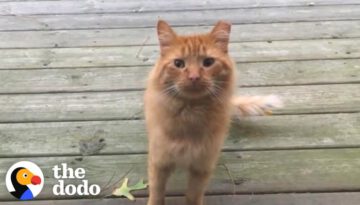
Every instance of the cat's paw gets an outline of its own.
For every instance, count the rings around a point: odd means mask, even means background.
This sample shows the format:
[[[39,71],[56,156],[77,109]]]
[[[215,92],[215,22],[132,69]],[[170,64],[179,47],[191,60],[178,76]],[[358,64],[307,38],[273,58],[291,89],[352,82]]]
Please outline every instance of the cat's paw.
[[[271,115],[273,109],[279,108],[283,107],[283,102],[278,96],[274,95],[269,95],[267,96],[244,96],[234,97],[232,101],[232,102],[235,107],[235,114],[237,117],[250,116],[267,115]]]

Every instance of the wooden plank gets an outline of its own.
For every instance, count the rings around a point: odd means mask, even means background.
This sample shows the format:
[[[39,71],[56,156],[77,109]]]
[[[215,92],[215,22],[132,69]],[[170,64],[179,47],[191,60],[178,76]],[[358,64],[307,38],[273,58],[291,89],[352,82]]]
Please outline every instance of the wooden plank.
[[[353,205],[360,201],[360,194],[357,192],[345,192],[343,193],[303,193],[277,194],[255,195],[234,195],[212,196],[205,196],[205,203],[208,205],[220,205],[224,204],[229,205],[302,205],[306,204],[317,205],[339,204],[344,205]],[[136,198],[136,201],[130,201],[126,199],[118,198],[114,199],[84,199],[80,200],[42,201],[28,201],[26,205],[120,205],[141,205],[146,204],[148,198]],[[166,197],[166,204],[181,205],[185,204],[184,197]],[[22,205],[22,202],[7,202],[8,205]]]
[[[73,93],[49,94],[42,94],[0,95],[0,122],[64,121],[93,120],[130,119],[142,117],[142,91],[131,91],[127,92]],[[344,84],[342,85],[324,85],[302,86],[285,86],[246,88],[241,89],[236,93],[244,95],[261,95],[276,94],[284,99],[286,106],[282,109],[277,110],[274,114],[322,113],[345,112],[360,112],[360,84]]]
[[[158,42],[154,28],[137,28],[135,29],[112,29],[90,30],[68,30],[46,31],[28,31],[6,32],[0,32],[0,48],[24,48],[81,47],[140,45],[156,45]],[[307,39],[330,38],[356,38],[360,37],[360,21],[335,21],[313,22],[280,23],[266,24],[252,24],[232,25],[231,42],[237,42],[260,41],[289,40]],[[177,27],[176,31],[183,34],[201,32],[208,32],[212,28],[208,26],[190,26],[185,27]]]
[[[340,2],[336,0],[317,0],[313,1],[303,0],[296,0],[289,2],[280,0],[264,1],[264,0],[255,2],[248,0],[237,1],[233,0],[227,0],[219,2],[220,1],[211,0],[204,2],[196,2],[188,0],[179,2],[175,1],[171,2],[163,0],[155,2],[143,1],[145,0],[133,2],[109,0],[105,1],[96,0],[89,2],[67,1],[37,1],[39,0],[32,1],[4,2],[0,4],[0,15],[7,15],[52,14],[73,14],[92,13],[137,12],[160,11],[173,11],[196,10],[222,9],[270,7],[289,6],[308,6],[331,5],[355,5],[360,3],[355,0],[346,0]]]
[[[0,69],[16,69],[39,68],[93,67],[118,66],[153,65],[158,57],[158,46],[131,46],[129,47],[100,47],[78,48],[54,48],[32,49],[2,49],[0,53]],[[230,44],[231,55],[236,62],[250,62],[296,60],[330,59],[349,58],[360,58],[360,39],[327,39],[325,40],[310,40],[288,41],[258,42],[250,42],[234,43]]]
[[[30,15],[39,14],[43,15],[56,14],[72,14],[105,13],[139,12],[160,11],[173,11],[196,10],[226,9],[241,8],[275,7],[284,6],[308,6],[331,5],[348,5],[346,4],[355,5],[360,3],[355,0],[346,0],[342,1],[334,0],[317,0],[313,1],[305,0],[295,0],[291,1],[275,0],[269,1],[263,0],[259,1],[245,0],[240,1],[232,0],[226,0],[218,1],[214,0],[202,1],[193,1],[189,0],[179,1],[171,1],[161,0],[156,2],[143,0],[133,1],[129,1],[107,0],[105,1],[97,0],[91,1],[30,1],[4,2],[0,3],[0,15]]]
[[[0,145],[0,157],[43,156],[78,155],[88,153],[81,149],[83,143],[91,144],[93,149],[93,153],[100,154],[113,154],[146,153],[147,149],[147,144],[145,126],[143,120],[131,120],[127,121],[106,121],[39,123],[28,123],[0,124],[0,138],[2,142]],[[353,113],[351,114],[332,114],[310,115],[287,115],[263,117],[244,118],[242,121],[233,123],[229,136],[225,142],[224,151],[245,150],[311,148],[360,147],[360,140],[358,136],[360,135],[360,113]],[[37,143],[23,143],[24,139],[27,141]]]
[[[73,69],[47,69],[25,70],[0,70],[0,83],[1,81],[0,93],[35,93],[58,92],[98,91],[125,90],[144,89],[145,83],[148,73],[151,68],[147,66],[140,66],[136,67],[126,67]],[[268,62],[250,63],[237,63],[238,68],[237,77],[239,86],[258,86],[285,85],[343,83],[360,82],[360,59],[347,59],[343,60],[325,60],[303,61]]]
[[[354,191],[360,189],[360,178],[358,177],[360,173],[360,149],[326,149],[324,150],[261,151],[237,152],[223,153],[208,190],[208,194],[255,193],[299,192],[332,191],[339,191],[343,190]],[[0,177],[4,179],[7,169],[14,163],[23,160],[30,160],[35,162],[41,167],[45,177],[46,182],[43,190],[38,197],[38,199],[51,199],[55,198],[52,193],[52,187],[56,182],[53,177],[51,168],[55,165],[62,163],[68,163],[72,168],[83,167],[86,171],[86,177],[89,181],[89,184],[98,184],[103,187],[110,182],[111,186],[130,170],[130,172],[127,176],[131,184],[142,178],[146,178],[146,155],[107,155],[109,156],[67,157],[14,158],[4,158],[0,159]],[[178,172],[171,179],[168,186],[168,195],[182,194],[186,183],[184,172]],[[0,183],[0,200],[12,200],[13,198],[6,190],[3,179]],[[110,193],[112,188],[103,191],[102,196]],[[78,184],[81,180],[67,181],[73,184]],[[145,195],[144,190],[136,194],[139,195]]]
[[[20,2],[31,1],[35,1],[33,0],[0,0],[0,2]],[[38,1],[54,1],[52,2],[59,1],[63,1],[61,0],[35,0]]]
[[[235,24],[264,23],[310,21],[343,20],[360,20],[360,5],[337,5],[335,6],[278,7],[268,8],[242,9],[208,10],[200,11],[186,11],[180,12],[172,11],[166,12],[122,13],[107,14],[59,15],[3,16],[0,20],[0,31],[29,30],[47,30],[70,29],[91,29],[114,28],[126,28],[149,27],[153,27],[159,18],[166,19],[173,25],[181,26],[188,25],[210,25],[219,20],[219,15],[223,19],[228,20]]]

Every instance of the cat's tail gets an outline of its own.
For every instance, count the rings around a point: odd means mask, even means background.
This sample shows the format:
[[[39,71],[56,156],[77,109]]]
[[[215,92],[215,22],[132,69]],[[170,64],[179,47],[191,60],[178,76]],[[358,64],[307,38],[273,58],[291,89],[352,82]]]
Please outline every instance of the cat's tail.
[[[274,95],[269,95],[267,96],[239,96],[233,97],[232,102],[232,103],[234,107],[234,117],[240,118],[246,116],[271,115],[272,113],[272,109],[276,108],[280,108],[284,106],[282,101],[278,96]]]

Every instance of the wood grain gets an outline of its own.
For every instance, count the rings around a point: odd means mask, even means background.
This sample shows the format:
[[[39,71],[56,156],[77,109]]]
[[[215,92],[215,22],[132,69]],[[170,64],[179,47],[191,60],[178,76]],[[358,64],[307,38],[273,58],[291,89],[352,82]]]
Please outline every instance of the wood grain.
[[[90,30],[67,30],[45,31],[28,31],[6,32],[0,32],[0,48],[39,48],[78,47],[116,46],[133,45],[154,45],[158,43],[157,37],[154,28],[140,28],[130,29],[112,29]],[[290,40],[328,38],[360,38],[360,21],[355,20],[353,21],[334,21],[312,22],[279,23],[261,24],[241,24],[232,26],[231,41],[236,42],[261,41]],[[175,29],[178,33],[183,34],[206,32],[211,30],[212,26],[188,26],[184,27],[178,27]]]
[[[101,13],[116,13],[135,12],[166,11],[202,10],[221,9],[246,8],[268,7],[291,6],[303,6],[336,5],[359,4],[359,2],[355,0],[346,0],[340,2],[336,0],[317,0],[313,1],[303,0],[295,0],[289,1],[275,0],[269,1],[263,0],[259,1],[245,0],[239,1],[233,0],[229,0],[215,1],[217,0],[199,1],[184,0],[182,1],[173,1],[159,0],[155,2],[142,0],[132,1],[107,0],[105,1],[98,0],[88,1],[40,1],[36,0],[22,1],[13,1],[1,2],[0,5],[0,15],[30,15],[39,14],[43,15],[56,14],[78,14]]]
[[[221,9],[217,10],[189,11],[176,12],[176,11],[161,12],[125,13],[101,14],[89,14],[79,15],[75,14],[63,15],[37,15],[21,16],[23,15],[3,16],[0,19],[0,31],[31,30],[48,30],[71,29],[91,29],[114,28],[126,28],[153,27],[159,18],[168,20],[170,24],[178,26],[203,25],[212,25],[219,20],[219,15],[223,19],[236,24],[264,23],[295,22],[303,21],[303,22],[335,20],[360,20],[360,5],[335,5],[333,6],[315,6],[293,7],[281,7],[244,9]]]
[[[30,123],[0,124],[0,157],[45,156],[77,155],[82,154],[80,148],[82,142],[86,142],[95,146],[100,146],[100,140],[107,145],[96,153],[97,155],[112,154],[147,153],[147,140],[144,122],[141,120],[130,120],[128,121],[104,121],[82,122]],[[310,115],[283,115],[277,116],[245,118],[238,122],[234,122],[224,146],[224,151],[244,150],[281,149],[323,148],[346,147],[360,147],[360,141],[359,137],[360,133],[360,113],[353,113],[351,114],[332,114]],[[24,139],[27,141],[37,143],[23,143]]]
[[[299,193],[279,194],[253,195],[236,195],[214,196],[206,196],[205,201],[207,205],[217,205],[221,204],[232,205],[288,205],[302,205],[306,204],[319,205],[338,204],[345,205],[355,205],[360,199],[359,193],[345,192],[343,193]],[[92,199],[51,201],[33,201],[25,202],[29,205],[119,205],[117,204],[126,205],[142,205],[146,204],[147,198],[138,198],[134,201],[130,201],[126,199],[119,198],[113,199]],[[174,205],[183,205],[185,202],[184,197],[166,197],[166,203]],[[21,205],[24,203],[18,202],[5,202],[9,205]]]
[[[0,69],[19,69],[42,68],[96,67],[119,66],[153,65],[158,57],[158,46],[131,46],[129,47],[100,47],[78,48],[55,48],[33,49],[2,49],[0,53]],[[356,58],[360,58],[360,39],[326,39],[322,40],[310,40],[288,41],[258,42],[252,42],[232,43],[230,46],[230,54],[236,62],[253,62],[276,61],[305,60],[323,59]]]
[[[359,176],[360,172],[360,149],[326,149],[324,150],[303,150],[281,151],[255,151],[223,153],[208,190],[208,194],[257,193],[294,192],[333,191],[346,190],[350,191],[359,190],[360,182]],[[110,156],[66,157],[13,158],[4,158],[0,159],[0,177],[4,179],[6,170],[14,163],[23,160],[31,160],[41,167],[45,177],[46,182],[43,190],[36,199],[53,199],[52,188],[55,182],[51,168],[55,165],[59,164],[63,162],[68,163],[72,168],[83,167],[86,171],[86,176],[90,184],[96,183],[103,187],[110,182],[111,187],[118,186],[119,180],[122,176],[130,170],[130,173],[126,176],[130,179],[130,183],[134,183],[139,180],[146,177],[146,155],[108,155]],[[168,194],[172,195],[177,194],[182,194],[186,183],[184,172],[178,172],[171,178],[168,188]],[[5,187],[4,181],[0,181],[0,200],[10,200],[14,198],[7,191]],[[103,191],[103,195],[107,195],[111,192],[112,188]],[[69,181],[71,184],[78,184],[80,180]],[[143,195],[147,193],[142,191],[136,195]],[[56,197],[57,199],[66,197]]]
[[[92,68],[73,68],[22,70],[0,70],[0,93],[4,94],[9,93],[35,93],[58,92],[106,91],[117,90],[137,90],[144,89],[147,76],[151,68],[150,66],[136,66],[134,67]],[[360,82],[360,59],[345,59],[343,60],[322,60],[300,61],[268,62],[246,63],[237,63],[237,71],[238,86],[257,86],[313,84],[342,83],[351,83]]]
[[[124,119],[132,119],[142,117],[142,91],[129,91],[127,92],[105,92],[83,93],[34,94],[8,95],[0,95],[0,122],[64,121],[99,120]],[[360,112],[360,84],[344,84],[342,85],[324,85],[302,86],[285,86],[246,88],[239,89],[237,93],[244,95],[261,95],[278,94],[285,102],[285,107],[279,110],[275,110],[275,114],[291,114],[314,113],[353,112]]]

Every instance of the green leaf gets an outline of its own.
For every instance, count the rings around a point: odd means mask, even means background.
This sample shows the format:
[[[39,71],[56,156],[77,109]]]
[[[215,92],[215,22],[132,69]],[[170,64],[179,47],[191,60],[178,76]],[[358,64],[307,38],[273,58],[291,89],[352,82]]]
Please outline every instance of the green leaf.
[[[148,184],[145,184],[143,180],[140,180],[139,182],[132,186],[128,186],[128,183],[129,179],[127,178],[125,178],[121,186],[113,191],[112,195],[117,196],[123,196],[127,198],[132,201],[136,199],[135,198],[130,192],[133,191],[145,189],[147,188]]]

